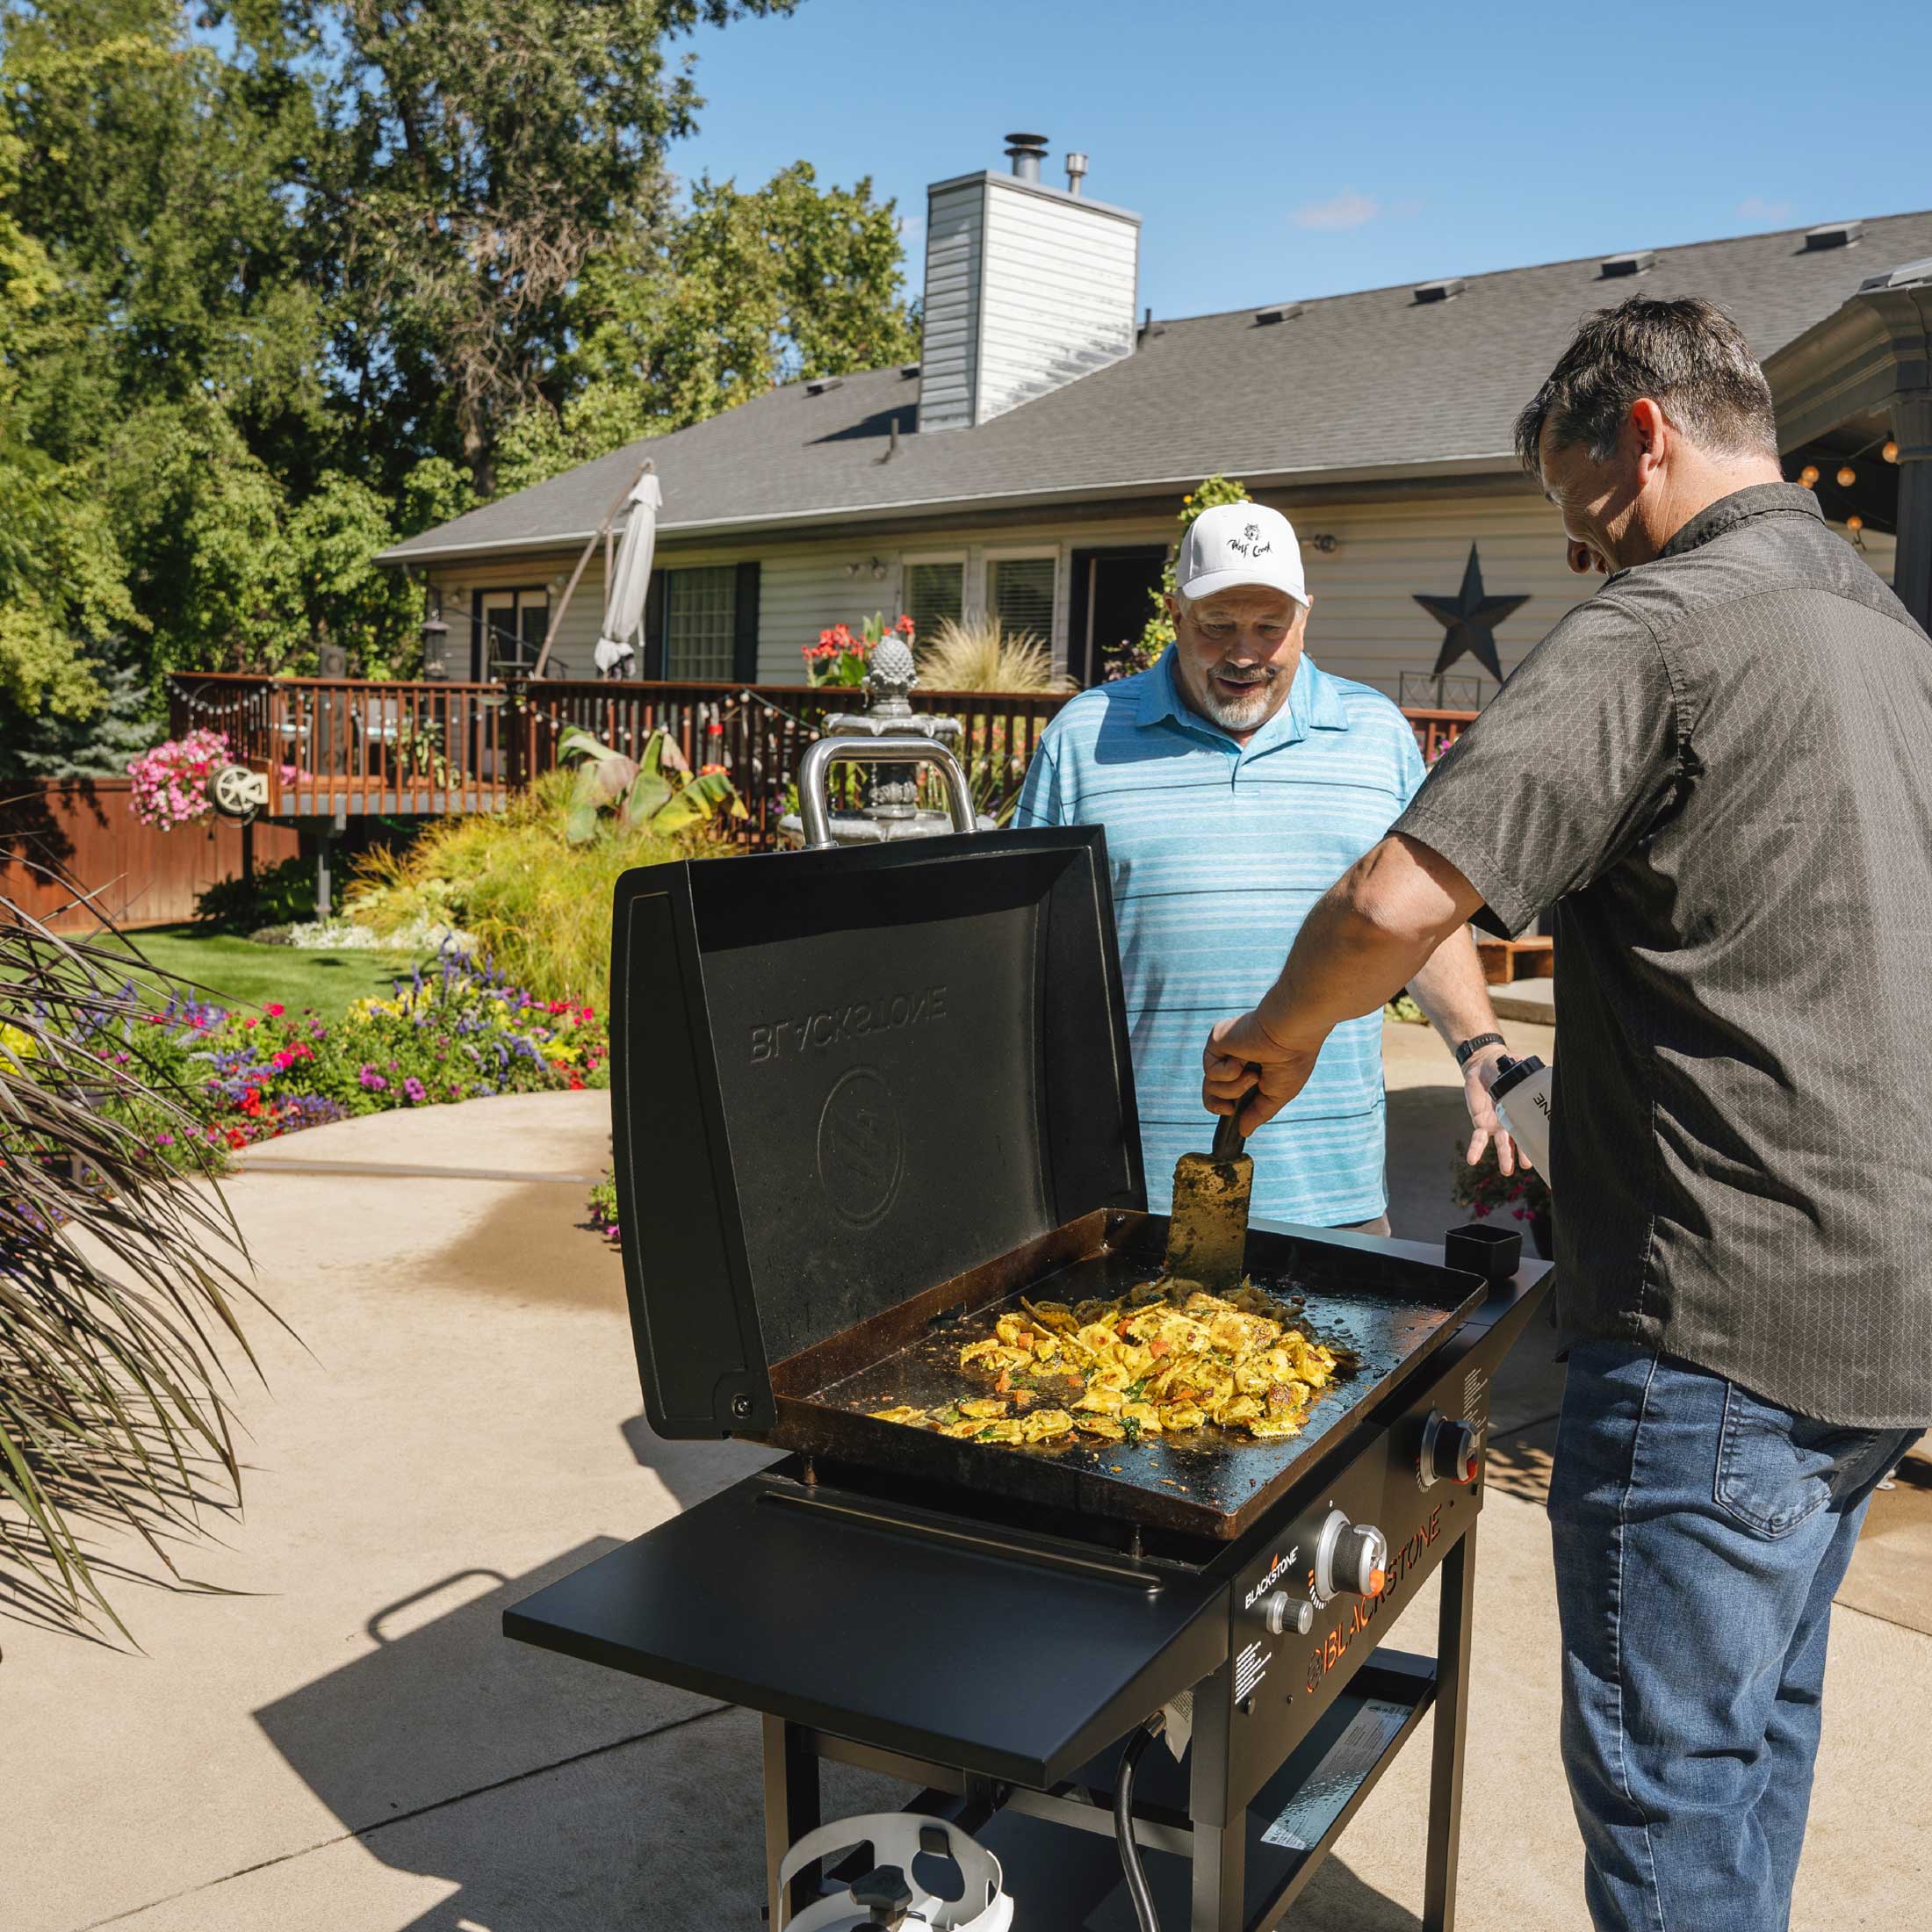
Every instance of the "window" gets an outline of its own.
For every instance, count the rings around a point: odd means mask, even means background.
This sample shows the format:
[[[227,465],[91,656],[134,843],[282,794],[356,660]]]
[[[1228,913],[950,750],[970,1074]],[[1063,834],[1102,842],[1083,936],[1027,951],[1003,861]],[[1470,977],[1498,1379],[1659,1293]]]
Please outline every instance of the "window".
[[[479,595],[472,635],[473,677],[487,681],[508,667],[534,668],[549,626],[549,592],[540,589],[488,590]]]
[[[905,612],[912,617],[918,638],[929,641],[945,620],[959,621],[963,615],[963,562],[955,561],[908,563],[905,572]]]
[[[990,566],[990,609],[1008,637],[1030,633],[1043,643],[1051,643],[1056,559],[1049,557],[994,559]]]
[[[674,570],[666,573],[665,643],[664,676],[670,681],[722,681],[734,677],[736,629],[736,566],[723,566]]]

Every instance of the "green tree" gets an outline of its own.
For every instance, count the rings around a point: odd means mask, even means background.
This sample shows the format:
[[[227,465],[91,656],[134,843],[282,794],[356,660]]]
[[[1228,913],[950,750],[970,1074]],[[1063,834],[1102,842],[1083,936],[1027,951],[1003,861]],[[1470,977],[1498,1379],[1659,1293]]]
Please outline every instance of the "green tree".
[[[330,48],[338,64],[327,92],[331,134],[321,194],[342,240],[330,285],[335,299],[334,347],[350,415],[362,435],[379,438],[400,424],[418,454],[433,448],[462,461],[482,494],[494,492],[497,443],[518,412],[561,400],[555,366],[570,344],[574,285],[598,251],[661,220],[668,203],[662,159],[667,142],[692,130],[699,102],[688,65],[670,62],[667,40],[743,15],[789,11],[796,0],[297,0],[273,12],[255,0],[273,24],[252,28],[263,48],[278,45],[292,11],[309,41]]]
[[[399,539],[386,502],[370,486],[332,470],[288,520],[288,533],[309,641],[315,648],[331,642],[345,648],[351,673],[370,677],[413,674],[420,658],[421,596],[401,573],[376,564],[376,555]]]
[[[24,436],[18,404],[22,368],[42,346],[60,285],[43,246],[22,225],[17,212],[24,143],[0,130],[0,723],[46,711],[64,720],[83,719],[100,710],[107,692],[83,655],[89,643],[139,621],[123,583],[123,565],[105,515],[83,476],[36,448]]]
[[[874,200],[870,180],[820,189],[811,164],[799,162],[754,191],[701,179],[688,213],[660,237],[640,227],[625,247],[605,251],[587,263],[574,299],[581,336],[558,365],[567,395],[560,412],[541,403],[521,413],[504,436],[500,486],[518,488],[644,436],[683,428],[789,380],[857,372],[918,356],[919,319],[905,297],[895,204]]]

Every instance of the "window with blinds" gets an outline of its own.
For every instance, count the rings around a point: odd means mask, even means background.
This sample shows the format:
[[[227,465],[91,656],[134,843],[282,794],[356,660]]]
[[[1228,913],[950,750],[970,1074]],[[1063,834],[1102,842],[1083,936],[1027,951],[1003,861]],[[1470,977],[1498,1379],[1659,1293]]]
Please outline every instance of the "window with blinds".
[[[732,565],[713,567],[674,570],[666,573],[664,676],[670,681],[729,681],[734,675],[737,570]]]
[[[917,638],[930,642],[941,623],[948,619],[959,620],[963,613],[963,565],[962,561],[912,563],[905,570],[905,611],[913,619]]]
[[[990,567],[990,605],[1003,631],[1011,638],[1030,633],[1042,642],[1049,642],[1052,635],[1056,559],[1044,558],[994,559]]]

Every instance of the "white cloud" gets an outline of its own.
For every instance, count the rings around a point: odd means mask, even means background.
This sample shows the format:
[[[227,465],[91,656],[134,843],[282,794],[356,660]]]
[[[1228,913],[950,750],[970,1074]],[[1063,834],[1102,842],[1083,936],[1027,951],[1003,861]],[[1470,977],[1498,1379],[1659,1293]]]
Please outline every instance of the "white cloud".
[[[1755,221],[1775,221],[1789,218],[1793,213],[1793,205],[1789,201],[1771,200],[1755,194],[1748,197],[1737,205],[1736,213],[1741,219]]]
[[[1347,189],[1326,200],[1305,204],[1293,211],[1292,219],[1297,226],[1310,229],[1335,231],[1354,228],[1367,224],[1384,212],[1374,198]]]

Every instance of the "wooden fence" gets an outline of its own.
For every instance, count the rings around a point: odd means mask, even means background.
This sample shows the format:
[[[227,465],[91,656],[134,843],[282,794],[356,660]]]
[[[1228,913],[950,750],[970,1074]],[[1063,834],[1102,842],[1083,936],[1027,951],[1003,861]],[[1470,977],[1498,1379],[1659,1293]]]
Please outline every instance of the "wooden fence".
[[[573,724],[633,755],[655,729],[666,728],[694,768],[717,764],[728,771],[749,808],[744,837],[759,847],[774,843],[801,755],[834,711],[863,710],[863,693],[854,689],[703,682],[533,681],[511,685],[194,675],[170,680],[170,724],[177,735],[197,726],[227,732],[234,755],[269,775],[270,816],[324,818],[335,816],[435,814],[501,809],[509,796],[555,766],[559,739]],[[981,809],[998,817],[1014,799],[1039,738],[1066,696],[915,691],[915,710],[954,716],[963,726],[960,753]],[[1461,710],[1407,710],[1424,759],[1432,759],[1476,713]]]
[[[298,834],[292,826],[261,825],[248,829],[221,819],[169,831],[143,824],[131,812],[129,780],[99,778],[71,781],[26,781],[0,789],[0,895],[30,916],[60,931],[85,932],[97,923],[89,907],[75,903],[83,891],[117,926],[141,926],[175,923],[191,919],[199,893],[243,870],[244,837],[252,840],[254,862],[264,866],[297,854]]]

